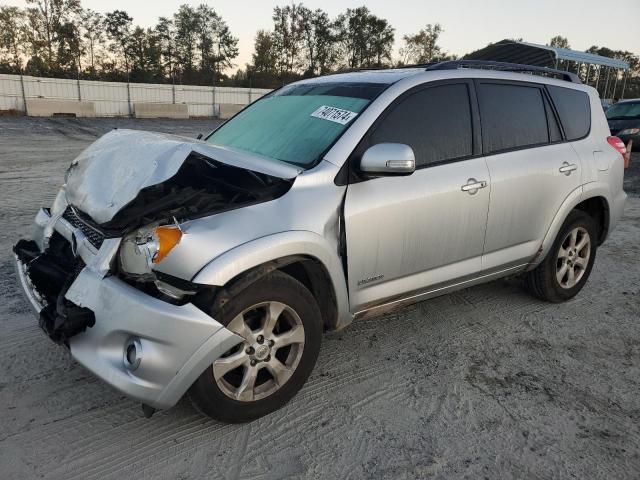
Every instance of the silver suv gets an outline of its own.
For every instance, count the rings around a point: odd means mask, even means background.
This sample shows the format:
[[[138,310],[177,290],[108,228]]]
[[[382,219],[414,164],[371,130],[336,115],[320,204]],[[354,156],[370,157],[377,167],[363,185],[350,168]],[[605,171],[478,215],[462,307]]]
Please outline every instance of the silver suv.
[[[587,280],[599,246],[621,218],[626,196],[623,190],[623,146],[611,135],[596,91],[565,72],[509,64],[449,62],[419,67],[332,75],[289,84],[254,103],[202,140],[118,129],[100,138],[73,161],[53,205],[37,213],[33,237],[14,246],[18,277],[48,336],[69,348],[72,356],[97,376],[141,403],[147,416],[157,408],[171,408],[187,391],[200,411],[226,422],[248,421],[281,407],[302,387],[317,359],[323,330],[342,329],[355,319],[397,309],[404,305],[505,276],[522,274],[526,288],[538,298],[557,303],[576,296]]]

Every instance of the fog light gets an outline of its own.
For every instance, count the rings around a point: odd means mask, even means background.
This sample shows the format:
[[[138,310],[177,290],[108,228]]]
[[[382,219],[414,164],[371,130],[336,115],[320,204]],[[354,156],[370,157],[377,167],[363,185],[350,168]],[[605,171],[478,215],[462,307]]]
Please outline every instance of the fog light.
[[[130,338],[125,344],[124,348],[123,357],[124,364],[126,368],[132,371],[138,368],[142,359],[142,348],[141,343],[139,338]]]

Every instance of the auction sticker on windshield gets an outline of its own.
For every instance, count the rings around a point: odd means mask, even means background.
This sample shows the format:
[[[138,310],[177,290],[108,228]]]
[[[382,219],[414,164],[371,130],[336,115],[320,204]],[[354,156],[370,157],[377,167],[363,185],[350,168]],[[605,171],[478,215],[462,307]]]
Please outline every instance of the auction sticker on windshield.
[[[354,112],[333,107],[323,105],[316,110],[310,115],[313,117],[320,118],[345,125],[350,122],[353,118],[357,116],[357,112]]]

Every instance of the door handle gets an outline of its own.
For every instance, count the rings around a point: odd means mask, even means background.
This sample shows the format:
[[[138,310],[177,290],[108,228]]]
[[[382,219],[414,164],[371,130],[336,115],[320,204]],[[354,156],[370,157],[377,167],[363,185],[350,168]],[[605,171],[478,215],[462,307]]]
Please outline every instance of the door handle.
[[[468,183],[462,186],[461,189],[463,192],[467,192],[472,195],[476,193],[479,189],[484,188],[488,185],[486,181],[479,181],[473,178],[468,179]]]
[[[568,176],[570,175],[573,170],[574,172],[578,168],[576,164],[570,164],[567,162],[563,162],[562,166],[559,168],[559,172],[564,174]]]

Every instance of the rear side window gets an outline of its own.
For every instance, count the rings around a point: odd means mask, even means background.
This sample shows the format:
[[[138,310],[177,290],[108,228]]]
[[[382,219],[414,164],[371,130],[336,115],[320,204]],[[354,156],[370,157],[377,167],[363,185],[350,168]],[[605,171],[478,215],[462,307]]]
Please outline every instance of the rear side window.
[[[508,84],[495,84],[481,83],[479,87],[479,101],[482,126],[483,144],[485,153],[492,153],[510,149],[519,148],[549,143],[549,132],[543,94],[540,88]]]
[[[468,88],[466,84],[451,84],[430,87],[411,94],[399,101],[375,128],[371,135],[371,145],[382,143],[402,143],[411,146],[414,151],[417,167],[472,155],[472,122]]]
[[[587,136],[590,130],[591,122],[591,112],[589,98],[585,92],[561,87],[552,86],[548,86],[549,92],[555,105],[565,132],[567,140],[576,140]]]

